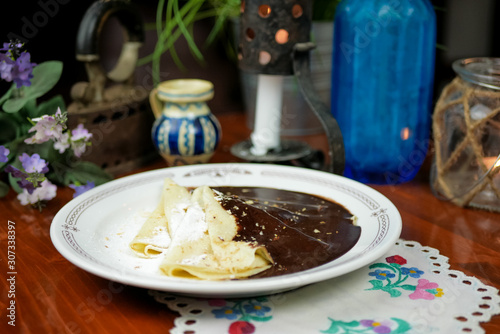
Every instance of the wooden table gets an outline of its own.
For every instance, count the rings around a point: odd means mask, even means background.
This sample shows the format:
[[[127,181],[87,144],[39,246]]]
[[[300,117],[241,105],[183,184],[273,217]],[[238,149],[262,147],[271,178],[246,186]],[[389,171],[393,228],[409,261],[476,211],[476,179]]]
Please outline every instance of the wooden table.
[[[0,302],[1,310],[0,333],[167,333],[172,327],[176,314],[154,300],[145,289],[126,286],[97,277],[74,266],[59,254],[53,246],[49,234],[50,224],[57,211],[71,199],[73,192],[70,188],[59,188],[57,197],[51,201],[41,213],[34,209],[20,205],[12,191],[7,198],[0,200],[0,211],[2,219],[0,226],[0,239],[1,287]],[[414,240],[424,245],[438,249],[441,254],[450,258],[451,268],[479,278],[485,284],[500,288],[500,214],[461,208],[432,196],[428,178],[428,168],[424,168],[412,182],[395,186],[372,186],[389,198],[400,211],[403,221],[402,239]],[[224,132],[222,141],[212,162],[230,162],[239,161],[228,152],[232,144],[248,138],[249,132],[245,125],[244,115],[240,113],[218,115]],[[15,298],[7,295],[11,289],[7,267],[8,247],[7,240],[9,220],[15,228]],[[488,333],[500,333],[500,316],[496,316],[489,322],[482,325]],[[7,324],[6,309],[11,300],[15,300],[15,329]],[[164,163],[159,160],[132,173],[165,167]],[[310,138],[311,145],[322,145],[322,135]]]

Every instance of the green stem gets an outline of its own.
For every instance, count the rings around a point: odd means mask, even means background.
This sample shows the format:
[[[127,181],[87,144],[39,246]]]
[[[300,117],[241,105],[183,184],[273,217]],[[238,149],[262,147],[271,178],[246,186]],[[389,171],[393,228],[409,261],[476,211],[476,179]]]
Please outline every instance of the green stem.
[[[179,10],[178,4],[176,1],[174,4],[174,16],[178,24],[179,28],[182,32],[191,50],[200,60],[203,56],[200,51],[196,45],[192,36],[187,29],[182,17],[181,16]],[[192,0],[187,3],[194,3],[193,7],[190,13],[196,14],[201,7],[204,2],[198,2],[198,4],[196,0]]]
[[[12,94],[11,96],[16,99],[18,98],[22,98],[24,95],[24,91],[23,93],[22,87],[20,88],[15,88],[12,90]]]
[[[163,17],[157,14],[157,18],[156,27],[158,36],[158,40],[154,52],[138,60],[137,66],[141,66],[150,62],[157,62],[159,57],[167,50],[171,48],[176,40],[183,34],[182,26],[186,27],[198,20],[205,18],[205,14],[201,15],[198,12],[204,1],[196,0],[190,0],[183,5],[182,8],[178,8],[178,13],[174,15],[174,1],[168,1],[165,18],[165,24],[163,28]],[[157,10],[163,12],[164,5],[160,6],[160,3]],[[173,31],[176,26],[180,26],[178,30]],[[178,24],[179,17],[182,23]],[[158,65],[152,65],[158,69]],[[163,3],[165,0],[159,0]],[[207,18],[210,15],[206,15]]]
[[[402,283],[407,280],[408,276],[407,274],[402,280],[401,278],[401,274],[399,278],[394,284],[394,286],[398,286]]]
[[[162,19],[164,4],[165,0],[159,0],[157,8],[156,17],[156,30],[157,38],[159,38],[161,34],[162,30],[162,26],[163,18]]]
[[[242,301],[235,302],[235,305],[233,307],[233,309],[238,309],[236,310],[240,311],[241,315],[242,315],[239,320],[244,319],[242,318],[246,318],[246,313],[245,313],[243,308],[242,305],[243,304]]]
[[[181,34],[172,34],[172,31],[178,22],[173,19],[174,7],[173,1],[168,1],[167,4],[165,19],[165,26],[159,35],[158,40],[152,55],[149,56],[138,61],[139,66],[145,63],[150,59],[152,63],[153,81],[155,85],[159,83],[160,79],[160,59],[165,50],[172,47],[175,41]],[[192,14],[190,12],[192,8],[197,4],[192,0],[186,3],[177,13],[178,17],[182,20],[183,16],[185,21],[190,23]]]

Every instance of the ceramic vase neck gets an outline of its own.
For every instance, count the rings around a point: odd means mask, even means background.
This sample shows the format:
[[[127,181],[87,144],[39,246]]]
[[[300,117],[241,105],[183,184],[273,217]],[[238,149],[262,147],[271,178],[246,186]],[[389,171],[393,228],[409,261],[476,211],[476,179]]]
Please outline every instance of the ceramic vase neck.
[[[210,114],[211,112],[208,106],[205,102],[191,102],[185,103],[169,102],[165,102],[164,107],[162,112],[164,116],[171,117],[194,117],[206,115]]]

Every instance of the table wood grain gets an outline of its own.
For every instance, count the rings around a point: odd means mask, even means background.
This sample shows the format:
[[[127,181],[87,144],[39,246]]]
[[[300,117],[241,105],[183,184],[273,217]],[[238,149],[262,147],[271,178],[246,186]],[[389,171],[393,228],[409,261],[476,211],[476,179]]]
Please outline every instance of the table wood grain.
[[[145,289],[127,286],[94,276],[74,266],[59,254],[53,246],[49,234],[51,221],[60,208],[72,198],[73,190],[60,187],[56,198],[48,203],[42,212],[32,208],[21,206],[12,190],[6,198],[0,200],[0,235],[1,291],[0,296],[1,314],[0,333],[167,333],[172,327],[177,314],[154,300]],[[372,186],[391,200],[400,211],[403,221],[402,239],[417,241],[423,245],[438,249],[440,253],[450,259],[451,268],[476,277],[486,284],[500,289],[500,214],[472,209],[464,209],[437,198],[432,194],[429,184],[429,169],[425,165],[413,181],[399,185]],[[239,162],[229,151],[232,144],[248,138],[250,132],[246,127],[243,113],[218,114],[223,130],[223,137],[212,162]],[[7,279],[11,276],[7,267],[8,253],[7,248],[9,221],[15,224],[15,299],[7,296],[12,287]],[[482,325],[487,333],[500,333],[500,316],[494,316],[491,321]],[[15,300],[16,310],[15,327],[8,326],[7,307],[11,300]],[[325,145],[323,136],[317,135],[303,138],[313,146],[320,148]],[[160,159],[146,166],[126,174],[167,167]]]

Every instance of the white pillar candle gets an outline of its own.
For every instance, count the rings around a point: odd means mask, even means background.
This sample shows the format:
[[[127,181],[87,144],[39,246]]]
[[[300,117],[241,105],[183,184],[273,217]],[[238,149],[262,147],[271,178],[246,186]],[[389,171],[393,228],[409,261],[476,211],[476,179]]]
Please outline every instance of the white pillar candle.
[[[283,76],[277,75],[266,75],[260,74],[258,77],[255,115],[254,130],[251,136],[252,146],[251,153],[255,155],[265,155],[269,150],[279,148],[280,144],[281,119],[283,92]]]

